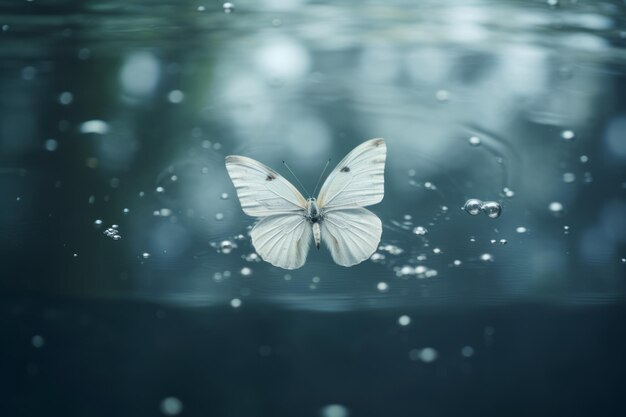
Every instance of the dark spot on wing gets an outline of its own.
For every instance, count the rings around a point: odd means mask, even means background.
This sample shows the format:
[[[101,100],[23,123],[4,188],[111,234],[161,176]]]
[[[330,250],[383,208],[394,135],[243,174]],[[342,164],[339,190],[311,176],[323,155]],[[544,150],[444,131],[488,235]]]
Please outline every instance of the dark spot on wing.
[[[269,173],[266,178],[266,181],[271,181],[277,178],[271,173]]]
[[[340,172],[350,172],[350,168],[346,166],[342,168],[341,168]]]

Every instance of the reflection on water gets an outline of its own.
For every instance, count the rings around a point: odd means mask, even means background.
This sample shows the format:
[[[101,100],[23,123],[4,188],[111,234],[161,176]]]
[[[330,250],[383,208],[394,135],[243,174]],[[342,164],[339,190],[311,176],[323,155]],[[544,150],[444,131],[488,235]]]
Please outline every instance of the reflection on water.
[[[623,103],[619,94],[625,66],[620,5],[518,3],[447,4],[338,6],[310,4],[301,16],[302,2],[269,2],[220,7],[139,3],[131,7],[115,3],[87,5],[53,14],[55,2],[31,3],[25,13],[7,13],[3,19],[2,132],[3,176],[3,250],[20,265],[36,253],[43,262],[30,266],[28,283],[6,274],[2,285],[77,295],[144,298],[194,305],[226,304],[233,298],[277,303],[293,308],[327,310],[452,303],[502,303],[542,299],[554,303],[601,303],[621,300],[626,214],[624,195],[626,142]],[[245,154],[276,168],[287,159],[310,189],[328,156],[336,160],[359,142],[372,137],[385,137],[389,147],[385,201],[373,209],[384,221],[383,242],[369,263],[345,270],[333,264],[325,250],[310,254],[306,267],[289,273],[261,262],[246,236],[253,219],[243,216],[223,164],[225,154]]]

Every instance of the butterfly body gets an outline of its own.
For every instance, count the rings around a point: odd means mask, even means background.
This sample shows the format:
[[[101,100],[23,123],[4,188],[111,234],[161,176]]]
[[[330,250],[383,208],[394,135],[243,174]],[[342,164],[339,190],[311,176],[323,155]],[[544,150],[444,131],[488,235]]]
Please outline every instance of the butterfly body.
[[[226,156],[226,167],[236,189],[244,213],[260,219],[250,233],[255,250],[265,261],[285,269],[297,269],[305,263],[311,239],[319,250],[322,240],[328,247],[335,262],[343,266],[352,266],[370,257],[377,248],[382,232],[382,224],[379,217],[363,207],[379,203],[384,195],[384,168],[386,156],[386,145],[384,139],[372,139],[356,147],[334,169],[321,187],[318,197],[305,199],[295,187],[277,172],[253,159],[241,156]]]

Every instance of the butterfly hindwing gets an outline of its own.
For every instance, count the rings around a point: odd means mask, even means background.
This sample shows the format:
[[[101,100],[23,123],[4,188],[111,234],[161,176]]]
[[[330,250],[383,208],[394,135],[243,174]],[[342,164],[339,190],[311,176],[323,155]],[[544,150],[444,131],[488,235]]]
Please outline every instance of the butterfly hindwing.
[[[286,269],[296,269],[301,267],[305,262],[307,257],[312,236],[312,232],[311,227],[303,216],[291,214],[292,215],[278,215],[266,217],[260,220],[250,232],[253,245],[259,255],[266,261],[276,266]]]
[[[320,191],[317,201],[321,209],[325,211],[331,211],[346,208],[364,207],[378,203],[384,198],[384,172],[386,156],[386,145],[384,139],[377,138],[369,140],[356,147],[341,160],[325,181]]]
[[[364,208],[329,211],[321,223],[321,235],[323,240],[328,247],[335,262],[343,266],[351,266],[359,263],[369,258],[377,249],[382,233],[382,223],[376,215]]]
[[[302,211],[306,208],[306,201],[299,191],[288,181],[274,170],[253,159],[241,156],[227,156],[226,161],[226,168],[235,187],[244,213],[251,216],[260,217],[282,214],[290,214]]]

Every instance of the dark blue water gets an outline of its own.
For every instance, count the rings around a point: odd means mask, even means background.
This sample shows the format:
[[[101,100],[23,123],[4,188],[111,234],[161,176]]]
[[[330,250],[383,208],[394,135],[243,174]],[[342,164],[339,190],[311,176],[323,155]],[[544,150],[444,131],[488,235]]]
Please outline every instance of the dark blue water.
[[[626,22],[623,2],[531,1],[321,3],[302,1],[237,2],[234,7],[202,2],[76,2],[72,1],[0,2],[0,255],[1,388],[5,396],[2,416],[99,415],[277,416],[606,415],[622,415],[626,258]],[[304,268],[288,272],[258,259],[247,235],[255,220],[243,214],[223,163],[226,154],[252,156],[290,178],[281,161],[287,161],[307,189],[312,190],[328,157],[337,162],[359,142],[383,136],[388,146],[384,201],[370,208],[383,222],[382,244],[372,258],[350,269],[335,265],[326,249],[312,250]],[[470,198],[500,206],[500,216],[472,215],[462,208]]]

